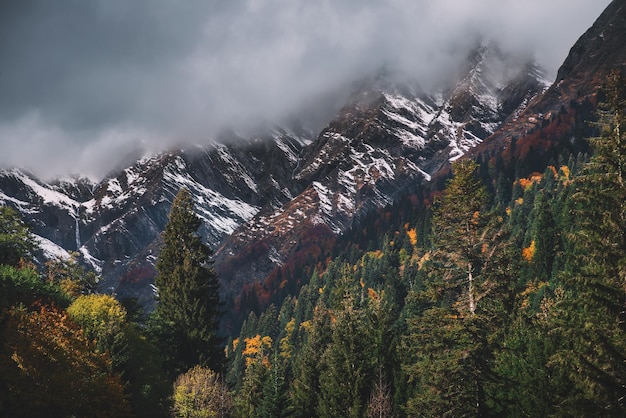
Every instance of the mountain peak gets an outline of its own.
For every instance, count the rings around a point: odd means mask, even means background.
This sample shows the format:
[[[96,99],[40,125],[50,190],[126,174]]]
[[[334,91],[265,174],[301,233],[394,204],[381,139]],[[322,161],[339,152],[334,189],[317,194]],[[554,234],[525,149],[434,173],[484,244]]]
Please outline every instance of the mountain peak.
[[[613,0],[595,22],[579,39],[571,49],[569,54],[557,74],[556,84],[567,78],[587,76],[608,67],[614,68],[619,67],[623,68],[626,63],[626,2],[622,0]]]

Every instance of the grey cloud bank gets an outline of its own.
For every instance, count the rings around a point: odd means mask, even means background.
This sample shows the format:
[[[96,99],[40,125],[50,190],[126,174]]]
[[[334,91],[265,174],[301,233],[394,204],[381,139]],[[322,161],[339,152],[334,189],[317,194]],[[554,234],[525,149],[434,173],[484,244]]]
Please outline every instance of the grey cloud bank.
[[[572,45],[608,4],[609,0],[525,0],[436,0],[326,0],[302,1],[286,0],[176,1],[160,0],[26,0],[1,2],[0,9],[0,166],[26,166],[45,176],[78,173],[100,178],[129,151],[141,146],[153,150],[185,142],[208,142],[222,126],[245,126],[260,120],[277,120],[313,98],[341,88],[387,64],[398,68],[425,84],[434,81],[443,74],[449,73],[477,36],[496,39],[505,49],[525,53],[532,51],[553,76]]]

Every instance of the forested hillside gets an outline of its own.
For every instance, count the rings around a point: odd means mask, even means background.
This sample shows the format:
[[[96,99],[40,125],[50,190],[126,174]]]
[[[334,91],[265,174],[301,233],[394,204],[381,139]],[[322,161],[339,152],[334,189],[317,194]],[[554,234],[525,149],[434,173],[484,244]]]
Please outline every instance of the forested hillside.
[[[598,123],[592,126],[600,136],[589,139],[594,156],[572,154],[565,150],[543,170],[505,183],[507,168],[465,160],[455,162],[444,192],[412,197],[367,220],[337,247],[342,248],[328,263],[321,260],[302,289],[259,315],[252,313],[242,326],[240,335],[229,341],[227,381],[234,391],[236,410],[242,416],[607,416],[624,416],[626,340],[624,321],[626,297],[624,267],[626,261],[625,214],[626,190],[622,177],[626,164],[624,129],[625,89],[621,76],[614,72],[608,81]]]

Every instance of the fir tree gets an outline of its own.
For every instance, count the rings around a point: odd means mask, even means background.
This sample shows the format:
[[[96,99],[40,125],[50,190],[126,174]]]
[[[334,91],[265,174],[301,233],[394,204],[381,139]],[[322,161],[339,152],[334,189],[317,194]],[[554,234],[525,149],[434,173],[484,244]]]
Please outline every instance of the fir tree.
[[[622,77],[617,73],[612,73],[606,89],[607,97],[606,104],[600,112],[601,136],[591,139],[594,155],[575,182],[576,191],[573,196],[575,216],[574,233],[569,236],[573,246],[570,264],[571,270],[562,276],[564,295],[558,300],[551,316],[553,333],[564,343],[551,360],[568,372],[572,385],[566,397],[559,400],[564,414],[592,414],[596,416],[624,416],[626,411],[626,177],[626,90]]]
[[[372,340],[366,327],[366,321],[365,312],[357,306],[352,295],[346,290],[339,309],[332,311],[331,327],[331,340],[320,360],[320,392],[317,410],[318,416],[325,417],[363,417],[366,408],[370,385],[373,377],[372,368],[373,359],[371,357]]]
[[[504,251],[505,233],[501,218],[486,210],[486,189],[476,177],[476,164],[471,161],[460,161],[453,165],[454,174],[441,201],[434,211],[433,226],[433,249],[425,266],[429,276],[424,289],[412,295],[425,309],[421,314],[408,318],[408,334],[403,342],[407,358],[404,369],[415,388],[407,403],[407,413],[413,417],[427,411],[434,416],[485,416],[489,411],[488,389],[494,383],[493,360],[497,342],[501,337],[502,328],[511,308],[511,265],[508,252]]]
[[[193,211],[192,197],[189,191],[183,187],[174,199],[167,225],[162,236],[164,244],[156,265],[158,273],[155,281],[158,291],[158,301],[156,312],[158,325],[157,334],[165,352],[166,360],[175,371],[185,371],[196,364],[220,371],[223,357],[222,343],[218,331],[221,309],[219,294],[219,281],[209,262],[211,252],[208,246],[203,244],[196,232],[202,223]]]

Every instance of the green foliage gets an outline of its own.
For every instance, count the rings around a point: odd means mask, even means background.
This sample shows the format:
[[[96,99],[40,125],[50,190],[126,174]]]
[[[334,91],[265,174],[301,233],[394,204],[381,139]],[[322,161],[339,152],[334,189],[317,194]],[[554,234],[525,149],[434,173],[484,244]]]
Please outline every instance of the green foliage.
[[[337,257],[319,273],[314,273],[295,298],[287,297],[278,316],[273,306],[258,316],[250,315],[230,353],[230,378],[235,387],[241,416],[270,416],[280,409],[295,417],[324,416],[434,416],[449,414],[453,416],[541,416],[562,414],[565,409],[558,402],[571,393],[572,381],[565,369],[554,361],[554,355],[565,346],[550,325],[550,317],[561,296],[555,277],[570,265],[564,254],[573,248],[563,237],[571,224],[569,195],[575,168],[548,168],[543,175],[536,174],[515,184],[524,184],[509,206],[491,207],[484,187],[476,176],[477,166],[469,161],[455,164],[455,174],[442,198],[422,215],[413,217],[421,224],[389,223],[390,229],[375,244],[370,240],[364,250],[352,247],[345,257]],[[256,335],[271,337],[266,367],[244,367],[243,341]],[[525,258],[524,251],[534,241],[532,257]]]
[[[27,253],[23,253],[18,263],[0,265],[0,377],[0,416],[49,416],[51,410],[57,416],[121,416],[154,417],[163,416],[168,407],[163,402],[169,394],[169,388],[160,366],[160,356],[156,349],[148,340],[140,327],[127,321],[125,310],[112,296],[90,294],[95,288],[98,276],[79,265],[74,257],[47,263],[43,276],[28,264],[21,266]]]
[[[119,302],[111,296],[102,294],[81,295],[68,307],[67,312],[68,316],[81,327],[87,339],[92,342],[97,352],[110,357],[110,368],[113,373],[119,373],[130,396],[131,406],[135,415],[140,416],[152,417],[161,415],[166,408],[163,401],[170,394],[165,377],[159,365],[159,353],[136,324],[128,323],[126,311]]]
[[[330,316],[328,310],[320,306],[312,313],[312,318],[300,324],[304,332],[304,340],[298,354],[293,360],[294,376],[290,386],[291,400],[295,416],[302,417],[314,416],[321,390],[319,369],[322,353],[331,340],[330,329]]]
[[[42,302],[55,303],[61,306],[68,306],[69,300],[63,291],[55,284],[43,280],[39,274],[32,268],[18,268],[6,265],[0,265],[0,312],[13,306],[23,305],[29,306],[38,301]]]
[[[19,265],[21,260],[29,260],[35,247],[35,244],[29,229],[24,223],[17,212],[6,206],[0,206],[0,265],[8,265],[16,267]]]
[[[591,139],[594,155],[574,182],[575,192],[572,196],[575,218],[572,233],[568,236],[572,244],[572,250],[569,254],[571,267],[560,276],[564,290],[563,298],[558,299],[550,316],[552,331],[564,342],[550,359],[567,372],[572,384],[572,390],[560,400],[565,413],[601,411],[603,416],[623,416],[626,412],[626,326],[624,321],[626,301],[626,185],[624,175],[626,167],[626,91],[622,77],[617,73],[612,73],[606,89],[607,99],[606,106],[600,114],[601,137]]]
[[[373,376],[373,359],[371,355],[371,335],[367,330],[367,324],[364,310],[355,305],[355,300],[350,293],[346,292],[339,308],[331,313],[331,340],[327,346],[320,360],[320,389],[319,400],[317,408],[318,416],[329,417],[341,416],[346,417],[359,417],[364,415],[366,404],[369,394],[369,385]]]
[[[157,261],[158,274],[155,280],[158,291],[158,303],[156,309],[156,323],[155,332],[158,336],[162,350],[166,354],[168,363],[173,370],[180,371],[185,370],[197,364],[208,366],[215,370],[220,370],[223,359],[222,341],[218,334],[220,315],[219,281],[214,271],[209,265],[210,248],[203,243],[196,232],[200,225],[200,220],[193,211],[192,196],[188,190],[182,188],[174,200],[167,225],[162,236],[164,245]]]

